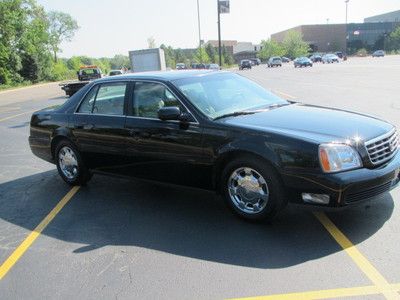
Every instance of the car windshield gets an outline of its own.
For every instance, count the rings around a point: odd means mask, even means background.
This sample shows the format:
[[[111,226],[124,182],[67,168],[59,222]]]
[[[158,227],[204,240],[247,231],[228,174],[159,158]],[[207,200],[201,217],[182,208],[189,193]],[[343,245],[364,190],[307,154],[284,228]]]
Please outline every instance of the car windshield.
[[[205,115],[213,119],[217,118],[223,115],[246,111],[251,111],[258,110],[272,106],[289,104],[289,102],[271,93],[252,81],[234,73],[220,73],[218,74],[181,79],[174,81],[174,83],[187,98]]]

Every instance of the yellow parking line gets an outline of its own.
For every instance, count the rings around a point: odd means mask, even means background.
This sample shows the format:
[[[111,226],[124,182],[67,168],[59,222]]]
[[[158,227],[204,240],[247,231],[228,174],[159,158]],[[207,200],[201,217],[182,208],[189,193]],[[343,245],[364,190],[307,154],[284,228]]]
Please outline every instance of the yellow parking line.
[[[285,93],[281,91],[276,90],[272,90],[273,92],[279,94],[283,96],[291,99],[292,100],[296,99],[296,97],[292,95]]]
[[[335,240],[346,252],[354,262],[374,284],[376,287],[382,286],[386,286],[390,284],[387,281],[379,272],[368,260],[352,243],[336,226],[323,212],[315,212],[314,214],[316,217],[326,229]],[[400,295],[398,293],[391,291],[381,291],[387,299],[400,299]]]
[[[4,277],[13,266],[22,256],[39,236],[41,233],[68,202],[76,193],[79,190],[79,186],[75,186],[67,193],[51,211],[16,249],[14,251],[0,267],[0,280]]]
[[[395,293],[400,290],[400,284],[391,284],[393,285],[378,286],[374,285],[368,286],[345,288],[333,289],[314,291],[303,292],[283,294],[278,294],[265,296],[261,296],[241,298],[231,299],[234,300],[299,300],[322,299],[345,297],[363,296],[380,294],[384,292],[390,292]]]
[[[36,110],[31,110],[33,111],[29,111],[21,113],[7,117],[0,119],[0,122],[8,120],[19,116],[31,113],[35,111]]]

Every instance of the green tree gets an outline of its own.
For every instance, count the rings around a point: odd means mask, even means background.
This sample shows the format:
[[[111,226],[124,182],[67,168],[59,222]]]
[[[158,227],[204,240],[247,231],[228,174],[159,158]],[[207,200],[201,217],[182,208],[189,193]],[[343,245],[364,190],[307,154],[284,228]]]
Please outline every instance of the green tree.
[[[194,58],[197,63],[210,63],[210,59],[204,47],[202,46],[198,48]]]
[[[301,33],[293,30],[287,33],[283,42],[283,47],[285,51],[285,53],[288,57],[293,58],[306,55],[309,53],[310,49],[309,45],[304,41]]]
[[[391,32],[387,38],[386,45],[387,43],[386,47],[388,50],[393,51],[400,50],[400,26],[396,26],[398,27],[392,32]]]
[[[258,57],[263,60],[266,60],[273,56],[281,56],[285,55],[285,50],[282,44],[270,39],[266,40],[263,40],[261,43],[262,48],[259,52]]]
[[[222,48],[222,65],[226,65],[229,66],[233,64],[234,62],[234,60],[232,56],[227,50],[225,46],[225,44]]]
[[[71,70],[78,71],[81,65],[82,66],[83,64],[80,58],[81,57],[76,56],[74,56],[68,59],[66,64],[68,69]]]
[[[161,47],[160,48],[164,50],[165,59],[166,63],[166,66],[170,68],[175,68],[176,66],[176,62],[174,50],[171,46],[167,46],[163,44],[159,46]]]
[[[57,11],[52,11],[48,13],[49,31],[49,39],[50,47],[53,53],[54,57],[54,61],[57,62],[57,53],[61,52],[60,45],[63,41],[71,41],[75,33],[79,28],[77,22],[68,14],[63,12]]]
[[[131,64],[130,63],[129,57],[124,55],[115,55],[114,57],[110,59],[111,70],[112,69],[116,69],[129,68]]]
[[[208,43],[205,48],[205,52],[206,50],[208,57],[209,55],[210,60],[212,63],[216,63],[217,60],[215,48],[209,43]]]
[[[178,63],[185,63],[186,59],[187,60],[185,55],[183,51],[181,51],[183,50],[179,48],[174,50],[175,61]]]

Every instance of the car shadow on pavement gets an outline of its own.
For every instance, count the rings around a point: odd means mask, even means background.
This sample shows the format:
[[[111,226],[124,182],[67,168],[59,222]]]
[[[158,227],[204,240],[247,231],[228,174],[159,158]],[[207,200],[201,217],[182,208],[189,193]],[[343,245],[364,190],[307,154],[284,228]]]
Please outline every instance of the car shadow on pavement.
[[[92,180],[77,193],[41,234],[64,241],[83,245],[73,250],[76,255],[110,245],[141,247],[196,259],[248,267],[270,269],[288,267],[330,255],[341,250],[311,212],[294,207],[290,207],[271,224],[256,224],[243,221],[232,214],[225,206],[222,200],[211,192],[124,179],[113,178],[95,175]],[[49,171],[0,184],[0,219],[32,231],[36,226],[67,192],[70,188],[59,179],[56,171]],[[379,200],[368,204],[370,208],[366,209],[364,205],[334,215],[341,215],[352,229],[353,243],[359,243],[368,238],[380,229],[391,216],[394,206],[391,194],[387,194]]]

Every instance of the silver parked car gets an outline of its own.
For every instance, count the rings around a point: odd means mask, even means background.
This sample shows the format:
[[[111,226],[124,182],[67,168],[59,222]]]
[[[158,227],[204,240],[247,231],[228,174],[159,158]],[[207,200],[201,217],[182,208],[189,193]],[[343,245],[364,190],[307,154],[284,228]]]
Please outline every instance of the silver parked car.
[[[337,55],[330,53],[328,54],[326,54],[322,56],[322,61],[324,64],[327,63],[335,63],[333,62],[339,63],[339,57]]]
[[[268,60],[267,65],[269,67],[273,67],[277,66],[281,67],[282,65],[282,61],[281,57],[272,57]]]

